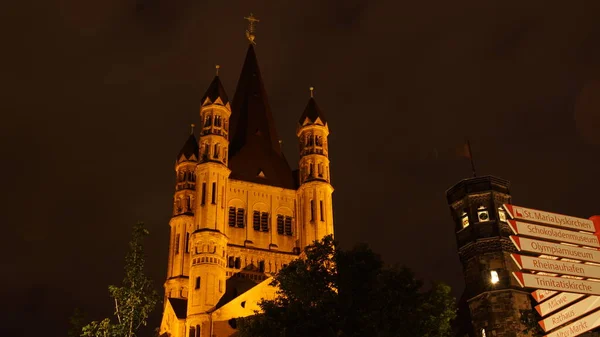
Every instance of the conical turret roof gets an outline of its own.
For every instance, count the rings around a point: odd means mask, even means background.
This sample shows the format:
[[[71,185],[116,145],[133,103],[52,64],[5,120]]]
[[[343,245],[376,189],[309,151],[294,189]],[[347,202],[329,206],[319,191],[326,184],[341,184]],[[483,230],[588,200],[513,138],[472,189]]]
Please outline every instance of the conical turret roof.
[[[201,104],[204,105],[209,98],[211,104],[212,103],[216,102],[219,97],[221,100],[223,105],[227,105],[229,102],[227,95],[218,75],[214,77],[214,78],[201,100]]]
[[[325,125],[328,123],[323,112],[317,104],[315,98],[311,97],[306,107],[305,108],[303,113],[299,121],[300,125],[304,125],[307,119],[311,123],[315,123],[319,119]]]
[[[177,157],[177,161],[185,160],[192,161],[198,161],[199,149],[198,142],[193,134],[191,134],[180,151]]]

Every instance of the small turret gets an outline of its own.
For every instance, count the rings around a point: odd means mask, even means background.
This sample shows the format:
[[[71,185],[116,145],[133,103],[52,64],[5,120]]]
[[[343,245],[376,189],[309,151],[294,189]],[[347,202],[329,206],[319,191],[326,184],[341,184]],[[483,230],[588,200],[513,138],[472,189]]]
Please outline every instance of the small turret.
[[[328,142],[329,128],[324,114],[317,104],[314,98],[314,88],[310,87],[310,98],[299,121],[296,132],[299,142],[300,159],[299,166],[299,179],[300,187],[298,191],[302,212],[301,216],[304,226],[303,236],[300,241],[302,246],[310,244],[315,240],[319,240],[326,235],[333,234],[333,215],[326,211],[332,209],[332,198],[333,188],[330,183]]]

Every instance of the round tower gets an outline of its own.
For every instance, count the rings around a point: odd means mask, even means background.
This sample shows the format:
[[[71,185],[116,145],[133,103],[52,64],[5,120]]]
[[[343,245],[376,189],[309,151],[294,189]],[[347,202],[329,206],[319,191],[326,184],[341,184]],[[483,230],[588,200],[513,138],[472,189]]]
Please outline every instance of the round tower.
[[[192,126],[192,132],[177,157],[175,165],[176,179],[176,185],[173,202],[173,210],[172,217],[170,221],[170,243],[167,276],[167,280],[165,284],[165,298],[187,298],[189,267],[190,245],[190,236],[193,230],[195,203],[195,189],[196,175],[195,171],[198,161],[198,144],[193,132],[193,124]]]
[[[229,128],[229,121],[231,114],[230,105],[226,94],[217,74],[208,89],[201,101],[200,115],[201,121],[199,143],[199,162],[195,169],[196,181],[196,201],[195,206],[194,229],[192,236],[192,251],[189,283],[190,293],[188,301],[187,316],[187,323],[190,327],[199,325],[207,319],[204,314],[215,306],[224,293],[226,277],[226,249],[228,241],[225,232],[226,214],[225,210],[226,204],[225,196],[227,183],[230,173],[228,166]]]
[[[459,311],[459,318],[473,327],[474,336],[499,336],[508,337],[525,336],[521,332],[524,328],[520,321],[521,310],[531,310],[530,293],[524,292],[512,275],[512,271],[519,271],[509,255],[517,251],[508,237],[513,234],[506,222],[506,214],[501,205],[511,202],[508,181],[491,176],[467,178],[456,184],[446,192],[447,199],[454,222],[459,257],[462,265],[465,284],[464,292],[459,304],[465,311]]]
[[[324,114],[315,101],[313,88],[311,86],[311,97],[299,121],[296,132],[299,142],[300,159],[298,176],[299,180],[298,199],[300,212],[299,217],[303,225],[300,246],[305,246],[325,236],[333,233],[332,194],[334,190],[330,182],[330,163],[328,155],[328,145],[329,127]]]

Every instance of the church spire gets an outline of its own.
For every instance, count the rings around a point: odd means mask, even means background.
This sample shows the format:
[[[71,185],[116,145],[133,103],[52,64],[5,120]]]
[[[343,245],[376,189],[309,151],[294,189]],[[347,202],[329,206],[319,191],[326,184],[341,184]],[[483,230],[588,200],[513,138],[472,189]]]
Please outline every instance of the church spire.
[[[283,155],[268,99],[256,56],[254,44],[251,43],[248,47],[245,59],[232,103],[230,150],[230,165],[232,178],[268,185],[289,188],[296,188],[292,172],[287,161]]]

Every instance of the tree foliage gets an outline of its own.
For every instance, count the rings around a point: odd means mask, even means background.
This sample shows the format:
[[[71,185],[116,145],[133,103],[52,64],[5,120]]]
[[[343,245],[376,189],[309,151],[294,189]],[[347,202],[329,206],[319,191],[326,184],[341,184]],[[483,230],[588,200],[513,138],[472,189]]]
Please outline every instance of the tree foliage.
[[[133,233],[131,241],[129,243],[129,251],[126,256],[125,261],[125,275],[120,287],[110,285],[109,290],[110,296],[113,300],[115,310],[114,315],[117,320],[113,323],[109,317],[101,321],[94,321],[83,327],[81,336],[92,337],[134,337],[139,328],[146,325],[148,316],[154,308],[158,300],[158,295],[153,286],[152,282],[144,273],[145,258],[143,246],[143,240],[149,233],[144,224],[140,222],[133,227]]]
[[[450,287],[437,282],[428,290],[423,290],[423,282],[415,278],[414,274],[407,268],[385,267],[381,258],[365,245],[358,246],[349,251],[339,250],[333,238],[329,236],[305,248],[305,258],[297,259],[284,268],[275,276],[273,284],[279,288],[275,300],[263,300],[260,304],[262,313],[239,320],[240,337],[297,337],[316,336],[355,337],[362,336],[389,337],[395,336],[436,337],[450,336],[451,322],[456,316],[455,301],[450,294]]]

